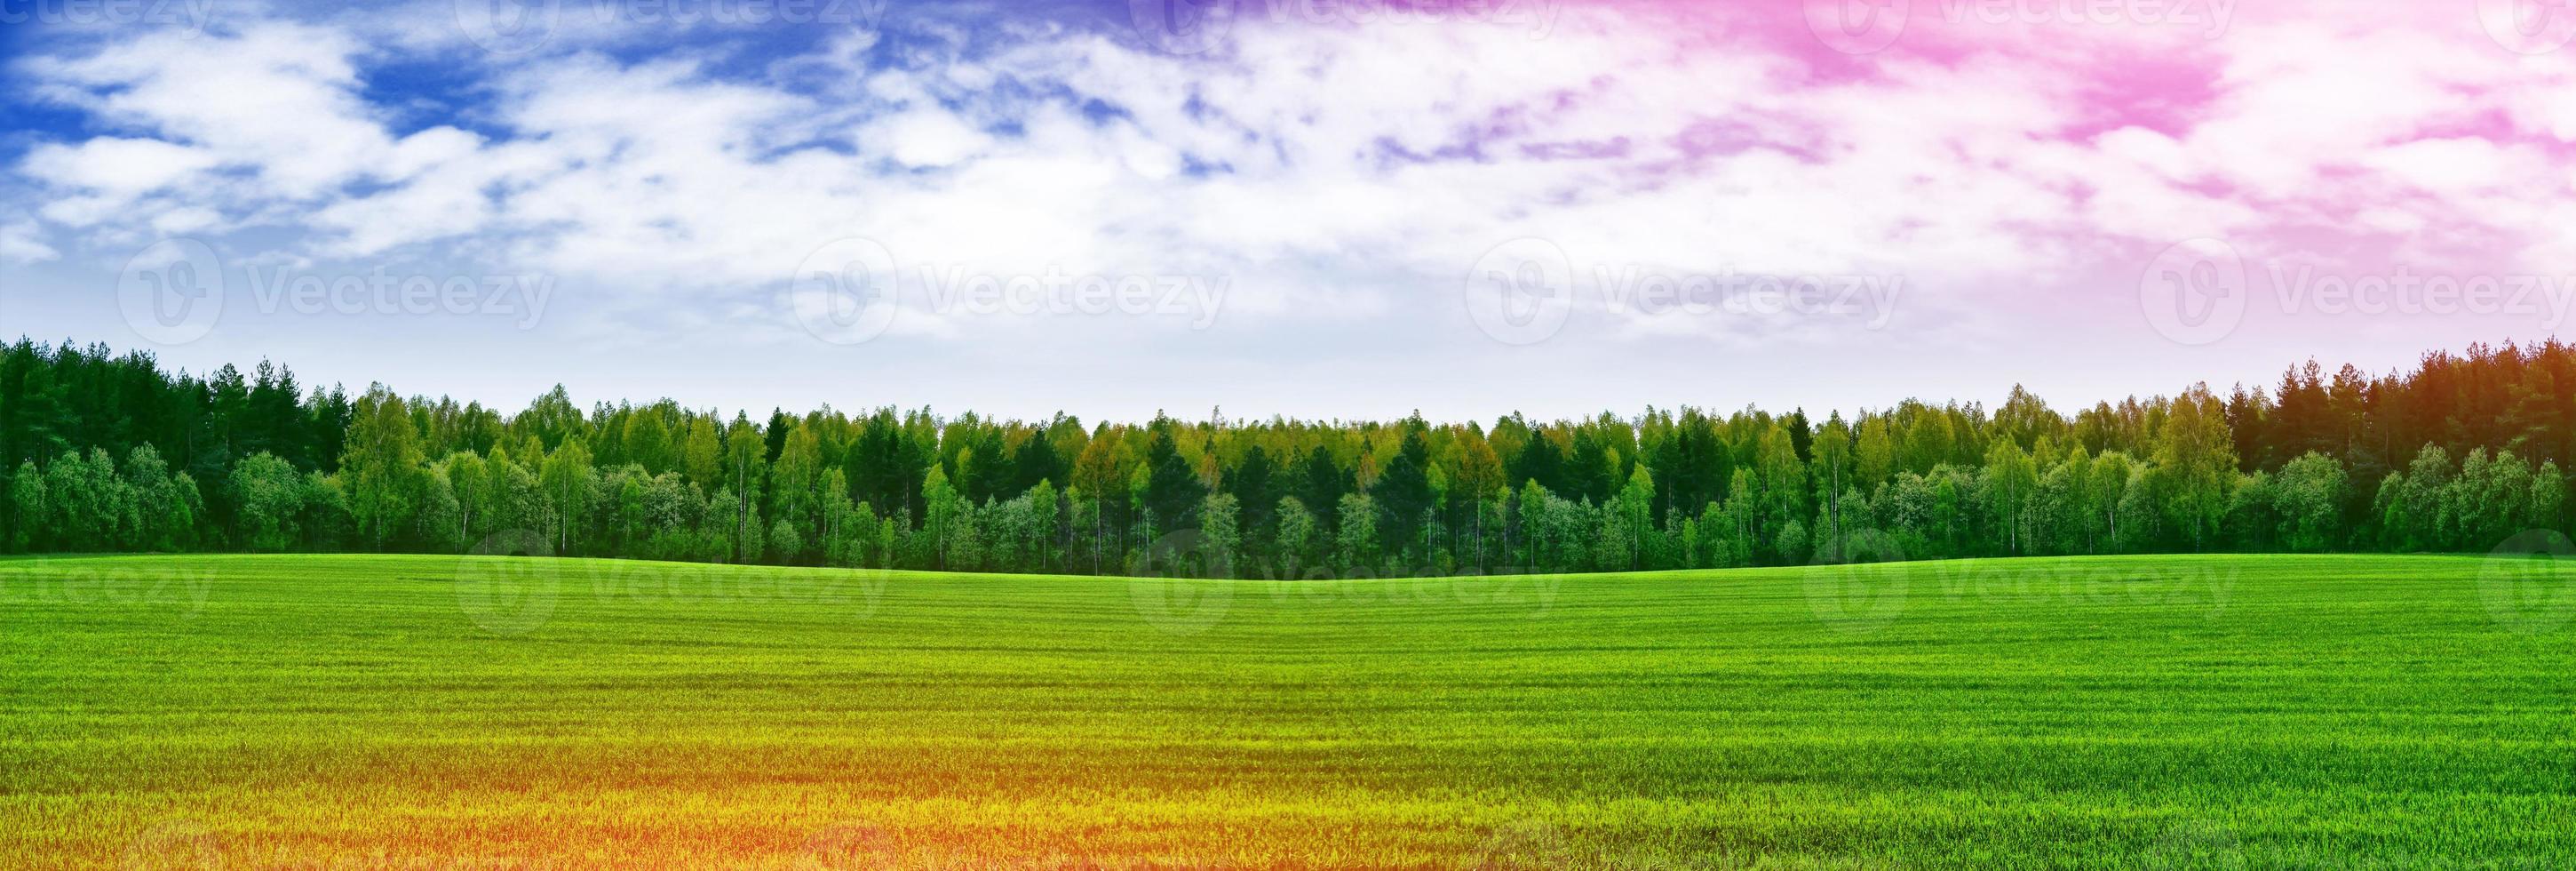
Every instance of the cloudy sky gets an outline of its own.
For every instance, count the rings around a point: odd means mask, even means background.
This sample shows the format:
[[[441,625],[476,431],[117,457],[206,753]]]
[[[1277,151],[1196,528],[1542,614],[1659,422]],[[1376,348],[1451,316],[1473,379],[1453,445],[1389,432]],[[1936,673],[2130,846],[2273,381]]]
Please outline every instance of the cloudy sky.
[[[365,11],[197,0],[0,0],[0,325],[18,334],[151,349],[176,368],[276,358],[306,378],[517,404],[560,382],[580,401],[669,396],[698,407],[916,406],[1091,418],[1175,414],[1489,417],[1516,409],[1553,417],[1660,405],[1875,408],[1909,396],[1994,401],[2019,382],[2065,407],[2206,381],[2262,383],[2309,355],[2385,371],[2428,349],[2551,336],[2576,307],[2576,45],[2576,12],[2504,1],[2240,6],[2228,0],[1617,3],[1538,0],[1424,7],[1303,0],[1115,0],[1046,4],[839,0],[460,0]]]

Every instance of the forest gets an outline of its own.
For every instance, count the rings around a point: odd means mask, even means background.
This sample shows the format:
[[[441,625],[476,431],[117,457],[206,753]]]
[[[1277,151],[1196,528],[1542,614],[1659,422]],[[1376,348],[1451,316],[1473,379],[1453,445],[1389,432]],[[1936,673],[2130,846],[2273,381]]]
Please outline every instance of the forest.
[[[1651,407],[1633,417],[1475,422],[1180,419],[1092,423],[1062,414],[1032,422],[918,410],[772,412],[762,419],[663,402],[577,405],[560,386],[515,412],[387,389],[305,388],[285,366],[169,372],[150,353],[22,339],[0,351],[0,544],[13,553],[190,552],[512,553],[737,563],[1073,574],[1174,574],[1282,578],[1703,568],[1986,556],[2206,552],[2485,552],[2526,529],[2568,529],[2566,461],[2576,444],[2576,348],[2553,341],[2430,352],[2405,373],[2293,364],[2273,384],[2100,403],[2065,414],[2016,386],[1999,406],[1912,401],[1851,414]]]

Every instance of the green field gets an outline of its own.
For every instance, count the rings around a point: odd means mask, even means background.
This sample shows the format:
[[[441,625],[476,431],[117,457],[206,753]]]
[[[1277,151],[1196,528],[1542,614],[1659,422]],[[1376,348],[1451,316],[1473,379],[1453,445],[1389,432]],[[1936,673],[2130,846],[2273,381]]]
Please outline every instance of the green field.
[[[0,561],[0,863],[11,867],[434,868],[1213,868],[2576,867],[2576,631],[2566,620],[2573,571],[2538,578],[2482,572],[2482,559],[2439,557],[2231,557],[2000,561],[1528,579],[1211,582],[913,574],[498,558],[193,556]]]

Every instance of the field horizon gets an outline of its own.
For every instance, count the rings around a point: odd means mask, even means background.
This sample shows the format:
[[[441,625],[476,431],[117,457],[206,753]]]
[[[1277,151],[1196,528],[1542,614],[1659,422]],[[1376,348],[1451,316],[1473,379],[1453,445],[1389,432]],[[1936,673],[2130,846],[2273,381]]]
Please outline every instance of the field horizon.
[[[1185,868],[2562,867],[2576,856],[2576,753],[2566,563],[2431,556],[2037,558],[1533,577],[1279,581],[989,575],[504,557],[232,555],[33,558],[0,562],[8,764],[0,772],[0,849],[27,867],[423,868]]]
[[[2344,6],[2148,0],[1474,0],[427,0],[390,3],[0,1],[0,371],[0,869],[804,871],[1557,871],[2565,871],[2576,868],[2576,265],[2576,10],[2569,0]]]

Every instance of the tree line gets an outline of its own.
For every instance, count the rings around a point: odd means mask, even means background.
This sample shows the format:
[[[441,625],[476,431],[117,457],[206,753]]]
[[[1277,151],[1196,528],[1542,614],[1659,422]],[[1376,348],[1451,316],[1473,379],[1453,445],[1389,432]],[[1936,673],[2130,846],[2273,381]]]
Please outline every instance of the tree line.
[[[2576,443],[2576,349],[2555,342],[2427,353],[2411,371],[2380,374],[2292,365],[2275,384],[2219,394],[2204,386],[2061,413],[2017,386],[2002,404],[1909,402],[1850,415],[1650,408],[1635,417],[1477,422],[1176,419],[1090,424],[1062,414],[1036,422],[906,410],[773,412],[764,419],[660,403],[577,406],[560,386],[513,413],[453,399],[301,387],[284,366],[169,373],[148,353],[22,340],[0,351],[0,546],[11,552],[504,552],[713,562],[1014,572],[1295,577],[1433,573],[1617,571],[1984,556],[2241,551],[2483,551],[2525,529],[2567,529],[2569,480],[2561,471]]]

